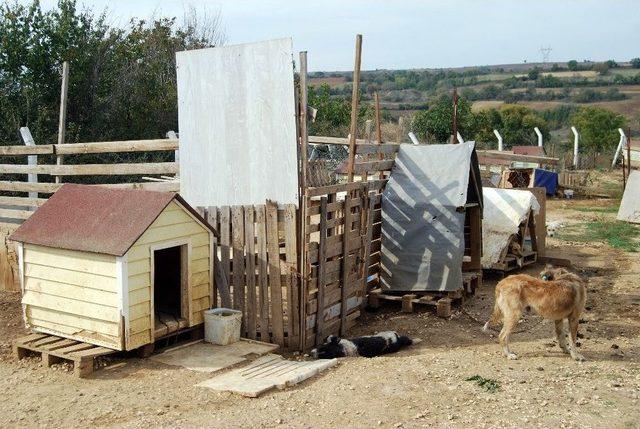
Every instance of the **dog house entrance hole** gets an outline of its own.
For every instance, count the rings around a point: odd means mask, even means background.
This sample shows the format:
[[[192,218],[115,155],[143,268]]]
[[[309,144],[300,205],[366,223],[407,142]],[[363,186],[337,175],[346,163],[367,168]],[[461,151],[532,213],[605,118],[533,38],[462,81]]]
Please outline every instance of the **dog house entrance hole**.
[[[187,284],[187,245],[182,245],[153,250],[153,295],[155,323],[155,337],[158,338],[187,326],[188,317]]]

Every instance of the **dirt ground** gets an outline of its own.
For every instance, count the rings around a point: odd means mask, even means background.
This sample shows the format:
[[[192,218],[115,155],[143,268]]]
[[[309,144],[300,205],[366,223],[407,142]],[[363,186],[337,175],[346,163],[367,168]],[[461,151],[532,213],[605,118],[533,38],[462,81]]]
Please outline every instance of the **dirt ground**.
[[[598,428],[631,428],[640,427],[640,293],[637,282],[640,269],[638,254],[620,252],[601,243],[575,244],[549,239],[549,254],[571,259],[577,269],[589,278],[587,310],[580,325],[581,349],[588,361],[580,364],[569,359],[552,340],[552,323],[526,314],[513,340],[512,349],[520,355],[517,361],[507,361],[501,354],[494,334],[483,333],[481,324],[491,311],[495,278],[487,278],[482,288],[446,321],[426,310],[411,314],[401,314],[398,307],[387,307],[375,313],[367,313],[351,334],[357,335],[392,329],[423,339],[421,343],[394,355],[370,359],[358,358],[342,359],[336,368],[293,388],[250,399],[193,387],[209,375],[135,358],[124,359],[86,379],[77,379],[63,367],[45,368],[36,357],[17,361],[10,354],[11,340],[24,333],[18,294],[0,294],[0,427],[97,427],[101,428],[196,427],[229,428],[244,427],[372,428],[454,427],[477,428],[509,427]],[[548,219],[589,219],[590,213],[571,211],[571,207],[615,204],[615,202],[548,202]],[[495,380],[500,386],[493,394],[465,379],[476,375]],[[541,267],[533,267],[526,271],[536,274]]]

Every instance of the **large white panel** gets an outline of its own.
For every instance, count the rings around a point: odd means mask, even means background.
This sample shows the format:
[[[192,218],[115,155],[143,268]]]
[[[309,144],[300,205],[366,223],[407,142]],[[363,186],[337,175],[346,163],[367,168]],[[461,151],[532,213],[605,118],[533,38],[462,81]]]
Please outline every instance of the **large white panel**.
[[[279,39],[264,42],[187,51],[177,53],[177,69],[180,151],[180,172],[181,194],[191,205],[198,206],[249,204],[263,204],[267,198],[280,203],[298,203],[297,147],[292,50],[292,39]]]

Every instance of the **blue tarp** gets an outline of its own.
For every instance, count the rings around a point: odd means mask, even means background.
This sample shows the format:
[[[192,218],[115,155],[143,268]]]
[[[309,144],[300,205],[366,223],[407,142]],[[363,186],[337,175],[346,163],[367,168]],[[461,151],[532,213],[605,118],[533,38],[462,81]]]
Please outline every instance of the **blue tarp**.
[[[534,187],[546,187],[546,195],[555,195],[558,184],[558,173],[555,172],[537,168],[535,170],[535,174]]]

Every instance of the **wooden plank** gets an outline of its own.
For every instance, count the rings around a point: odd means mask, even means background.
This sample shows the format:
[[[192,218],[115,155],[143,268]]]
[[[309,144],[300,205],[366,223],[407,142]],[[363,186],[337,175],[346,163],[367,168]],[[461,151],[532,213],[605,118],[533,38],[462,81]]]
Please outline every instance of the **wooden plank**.
[[[556,165],[560,162],[558,158],[542,156],[526,155],[515,154],[503,151],[491,150],[477,150],[477,154],[479,158],[489,158],[511,161],[523,162],[527,162],[551,165]],[[479,163],[484,164],[481,159]]]
[[[296,208],[294,204],[289,204],[284,207],[285,212],[284,223],[285,254],[286,270],[290,274],[286,276],[287,300],[287,329],[289,340],[289,348],[292,349],[298,347],[299,323],[299,284],[297,275],[297,251],[296,246],[297,242],[296,237]]]
[[[49,144],[48,145],[44,145],[26,146],[20,145],[0,146],[0,155],[5,156],[12,156],[35,155],[41,155],[52,154],[54,153],[54,149],[53,145]]]
[[[23,207],[38,207],[44,204],[48,199],[39,198],[15,197],[0,196],[0,205],[11,205]]]
[[[363,174],[370,171],[382,171],[391,170],[395,164],[395,160],[385,160],[381,161],[377,161],[359,162],[355,164],[354,170],[356,174]]]
[[[399,145],[395,144],[357,144],[356,147],[356,153],[363,155],[373,155],[378,154],[385,155],[393,155],[399,151]]]
[[[230,206],[224,206],[220,208],[220,264],[219,266],[227,281],[228,286],[231,293],[230,261],[231,241],[230,235],[231,233],[231,223]]]
[[[173,151],[179,149],[179,139],[151,139],[149,140],[110,141],[106,142],[94,142],[54,145],[47,145],[52,146],[49,153],[55,153],[60,155],[83,154],[132,152],[153,151]]]
[[[334,145],[349,146],[349,139],[340,137],[314,136],[309,136],[309,143],[312,144],[330,145]],[[356,148],[360,145],[366,145],[370,143],[365,139],[356,139]],[[384,142],[387,145],[400,145],[396,142],[388,142]]]
[[[349,251],[348,240],[343,240],[342,257],[342,267],[341,269],[342,273],[341,292],[341,312],[340,316],[341,320],[340,327],[340,335],[344,336],[346,332],[346,316],[347,294],[347,288],[349,272],[348,257]],[[345,223],[344,234],[348,236],[351,232],[351,228],[353,219],[352,209],[350,207],[351,198],[347,198],[345,201],[345,212],[344,217]],[[323,288],[321,281],[318,286],[319,290]]]
[[[247,288],[246,299],[246,323],[245,328],[248,338],[256,340],[256,327],[258,307],[256,297],[256,285],[255,281],[256,277],[255,254],[254,210],[253,206],[248,205],[244,207],[244,224],[246,253],[245,262],[246,275],[245,282]]]
[[[321,344],[324,339],[323,336],[323,327],[324,321],[322,316],[324,309],[324,284],[326,272],[326,255],[325,255],[327,235],[327,197],[322,196],[321,199],[321,210],[320,214],[321,218],[320,223],[320,233],[318,255],[319,263],[317,300],[318,304],[316,315],[316,330],[315,345]]]
[[[261,341],[269,342],[269,299],[268,276],[267,241],[266,209],[264,205],[255,206],[256,213],[256,230],[258,250],[258,290],[259,294],[258,299],[259,303],[260,331]]]
[[[362,286],[362,295],[360,296],[366,297],[367,293],[367,280],[369,273],[371,250],[371,244],[373,233],[373,211],[374,211],[376,195],[373,193],[369,193],[369,201],[367,215],[366,231],[364,240],[363,257],[363,267],[361,275],[363,279]],[[363,299],[363,306],[365,301]]]
[[[244,250],[244,218],[242,206],[231,206],[232,228],[232,273],[233,303],[235,309],[242,311],[243,317],[243,327],[246,327],[245,294],[245,289]]]
[[[64,165],[30,165],[8,164],[0,164],[0,173],[9,174],[47,174],[57,176],[96,175],[132,175],[155,174],[175,174],[179,173],[179,164],[174,162],[159,162],[157,163],[129,163],[107,164],[86,164]]]
[[[73,358],[91,358],[110,354],[115,353],[115,351],[104,347],[96,347],[87,349],[70,353],[67,355]]]
[[[14,181],[0,181],[0,191],[20,192],[54,193],[63,185],[60,183],[33,183]],[[142,189],[158,191],[171,192],[179,191],[180,187],[180,182],[139,182],[137,183],[103,184],[91,185],[92,186],[99,186],[115,188],[134,189]]]
[[[283,316],[282,293],[280,260],[277,212],[277,203],[268,200],[266,205],[267,247],[267,252],[269,275],[269,284],[271,307],[272,331],[274,342],[284,347],[284,329]]]
[[[218,293],[218,288],[220,285],[219,280],[221,272],[219,269],[219,258],[217,250],[217,244],[215,236],[210,244],[211,247],[210,252],[212,256],[211,264],[214,275],[213,284],[212,283],[211,304],[212,308],[218,307],[218,301],[217,297]],[[211,206],[206,209],[206,221],[217,231],[219,231],[218,218],[218,211],[216,207]],[[228,292],[228,283],[225,282],[226,286]]]
[[[383,189],[389,179],[384,179],[382,180],[377,180],[366,182],[353,182],[344,184],[330,185],[321,187],[309,188],[307,190],[307,195],[310,197],[318,197],[323,195],[339,193],[340,192],[347,192],[359,189],[363,189],[365,185],[369,187],[370,190],[379,190]]]
[[[0,218],[19,219],[27,219],[34,213],[36,213],[34,211],[22,210],[4,209],[0,209]]]

